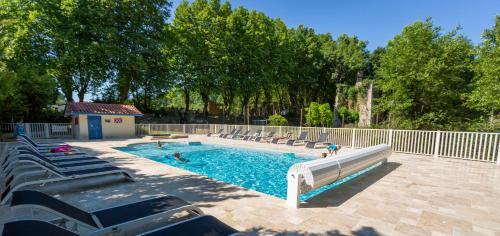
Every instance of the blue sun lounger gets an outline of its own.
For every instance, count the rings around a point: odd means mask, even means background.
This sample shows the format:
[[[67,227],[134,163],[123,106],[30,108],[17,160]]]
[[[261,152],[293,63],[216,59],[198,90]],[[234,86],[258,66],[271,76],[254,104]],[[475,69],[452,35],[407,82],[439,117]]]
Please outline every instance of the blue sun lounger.
[[[291,146],[303,144],[305,143],[305,139],[307,138],[308,132],[301,132],[301,133],[297,139],[291,139],[287,140],[286,144]]]
[[[236,230],[220,221],[216,218],[212,216],[208,215],[201,215],[188,220],[183,221],[157,229],[138,235],[139,236],[163,236],[167,235],[170,236],[201,235],[199,236],[205,235],[216,236],[243,235]]]
[[[120,180],[123,179],[129,181],[135,181],[132,175],[126,171],[120,168],[111,165],[85,169],[59,169],[48,165],[44,165],[43,170],[38,173],[46,176],[32,180],[26,180],[27,176],[33,175],[33,172],[27,172],[18,174],[13,171],[6,178],[4,185],[3,191],[0,196],[0,204],[4,204],[9,200],[13,193],[11,192],[32,186],[44,186],[48,184],[66,181],[71,181],[95,178],[102,178],[107,176],[116,175],[121,176]],[[86,183],[91,186],[95,185],[94,181],[87,181]],[[72,187],[74,185],[68,185],[68,187]],[[79,184],[78,187],[82,187]]]
[[[14,209],[28,209],[32,211],[38,210],[50,213],[75,225],[76,231],[80,226],[90,231],[94,234],[124,233],[133,234],[144,232],[141,228],[147,225],[148,229],[155,228],[165,223],[164,221],[178,213],[186,212],[193,216],[198,216],[204,214],[199,208],[175,196],[165,195],[136,202],[113,207],[90,212],[79,208],[41,192],[30,190],[14,191],[10,205]]]

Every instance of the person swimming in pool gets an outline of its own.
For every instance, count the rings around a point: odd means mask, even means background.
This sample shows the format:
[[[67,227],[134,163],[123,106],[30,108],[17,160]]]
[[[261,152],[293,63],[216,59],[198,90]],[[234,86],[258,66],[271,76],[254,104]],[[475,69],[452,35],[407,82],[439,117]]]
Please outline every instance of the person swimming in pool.
[[[162,149],[162,143],[158,140],[157,144],[157,148],[160,149]]]
[[[189,160],[182,158],[181,157],[179,152],[175,152],[174,155],[174,159],[179,162],[184,163],[190,162],[189,161]]]
[[[340,150],[341,147],[334,144],[329,144],[327,147],[327,149],[330,154],[330,156],[333,155],[334,152],[336,156],[337,155],[337,151]]]
[[[326,158],[327,157],[327,153],[322,153],[320,156],[320,158]]]

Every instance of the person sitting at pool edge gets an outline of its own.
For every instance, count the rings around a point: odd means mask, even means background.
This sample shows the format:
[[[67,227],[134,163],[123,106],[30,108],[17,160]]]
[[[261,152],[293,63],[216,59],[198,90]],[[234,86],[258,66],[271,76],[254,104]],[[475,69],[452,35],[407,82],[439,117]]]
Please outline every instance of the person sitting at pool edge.
[[[327,147],[327,149],[331,156],[332,155],[333,155],[334,152],[336,156],[337,155],[337,151],[340,150],[341,147],[334,144],[329,144]]]
[[[189,160],[182,158],[181,157],[179,152],[175,152],[174,155],[174,159],[179,162],[184,163],[190,162],[189,161]]]

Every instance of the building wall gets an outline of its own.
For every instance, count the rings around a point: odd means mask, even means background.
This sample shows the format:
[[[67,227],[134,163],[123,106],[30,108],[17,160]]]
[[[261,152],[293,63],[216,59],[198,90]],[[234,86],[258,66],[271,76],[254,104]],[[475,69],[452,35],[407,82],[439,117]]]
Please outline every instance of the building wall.
[[[102,126],[103,138],[114,138],[135,137],[135,116],[124,116],[106,115],[102,115],[101,118]]]
[[[125,116],[105,115],[101,115],[102,135],[103,139],[108,138],[116,138],[135,137],[135,116]],[[88,116],[86,115],[73,116],[72,122],[74,133],[74,137],[78,139],[88,139]],[[74,123],[77,116],[79,120],[78,125]]]

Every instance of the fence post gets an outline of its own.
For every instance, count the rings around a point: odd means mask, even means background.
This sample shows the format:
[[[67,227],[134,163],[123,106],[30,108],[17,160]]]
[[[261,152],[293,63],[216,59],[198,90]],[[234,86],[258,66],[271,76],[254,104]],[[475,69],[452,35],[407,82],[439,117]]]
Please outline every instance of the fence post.
[[[389,129],[389,134],[388,143],[391,147],[392,150],[392,146],[393,134],[393,129]]]
[[[151,124],[148,124],[148,135],[151,135]]]
[[[496,164],[499,165],[500,165],[500,145],[498,145],[497,150],[497,157]],[[495,139],[495,143],[496,141],[498,136],[500,136],[499,134],[496,134]]]
[[[33,138],[31,134],[31,125],[30,123],[26,123],[24,124],[25,128],[25,135],[31,138]]]
[[[186,124],[183,124],[183,133],[186,134]]]
[[[49,128],[49,124],[47,122],[46,124],[45,122],[44,127],[45,138],[50,138]]]
[[[282,136],[282,126],[279,126],[279,136]]]
[[[356,129],[354,128],[352,129],[352,133],[351,148],[353,148],[354,150],[355,146],[355,139]]]
[[[441,135],[441,131],[437,131],[436,134],[436,140],[434,150],[434,157],[438,157],[439,153],[440,143]]]

